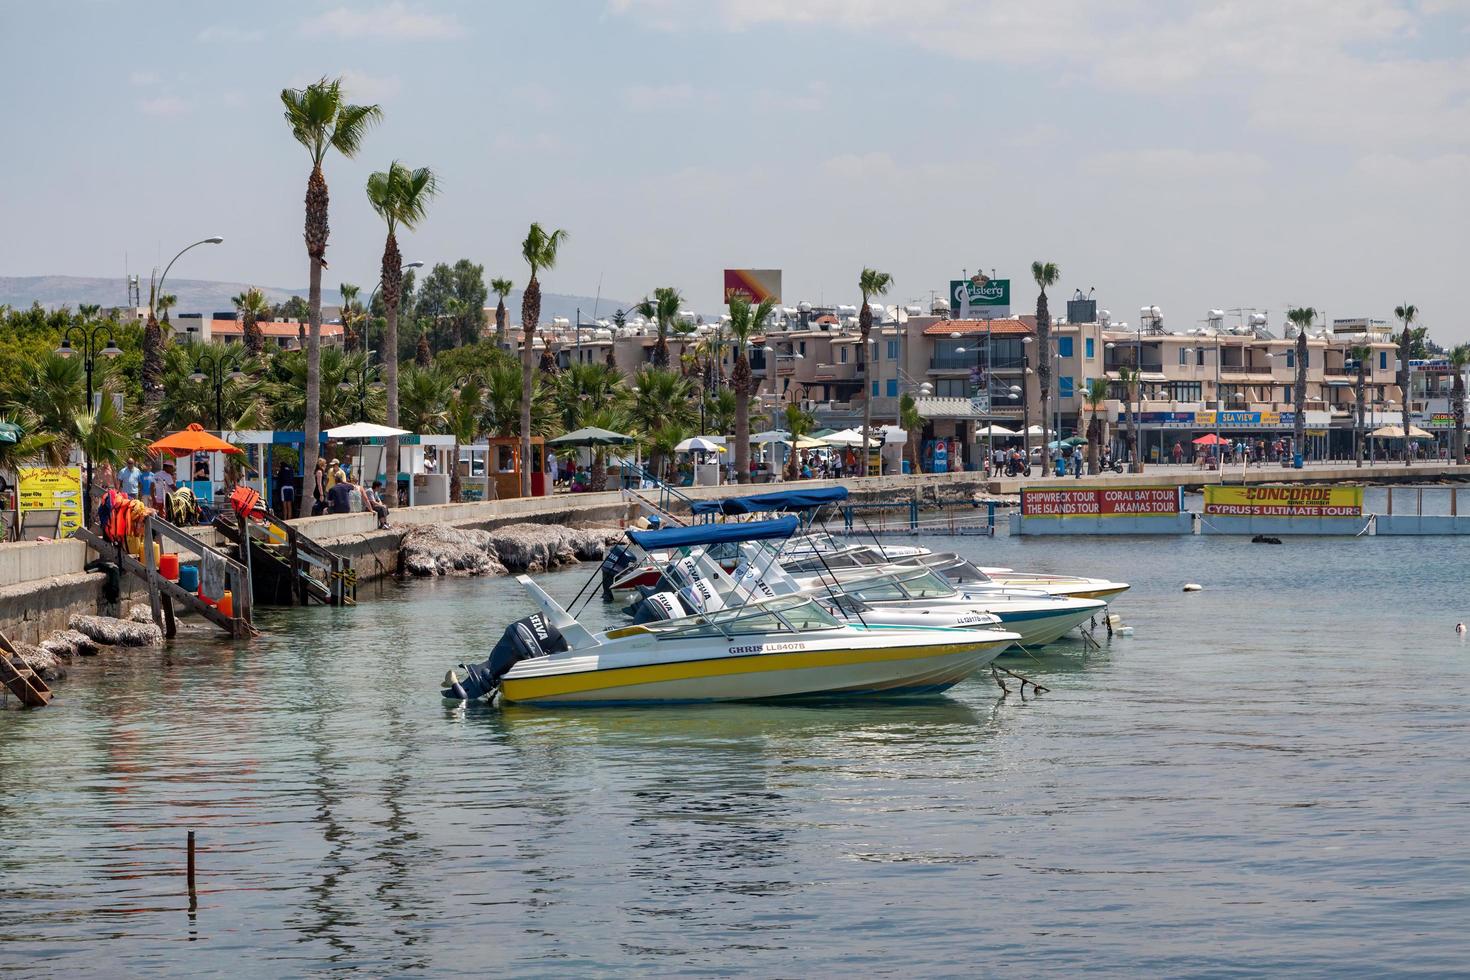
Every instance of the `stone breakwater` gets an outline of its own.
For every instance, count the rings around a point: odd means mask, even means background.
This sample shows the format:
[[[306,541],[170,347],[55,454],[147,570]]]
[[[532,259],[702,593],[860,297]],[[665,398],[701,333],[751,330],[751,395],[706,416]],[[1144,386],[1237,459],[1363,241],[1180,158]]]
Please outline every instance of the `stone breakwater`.
[[[609,547],[623,540],[623,529],[604,527],[575,528],[558,525],[519,523],[488,530],[462,529],[443,524],[425,525],[410,528],[404,535],[401,547],[402,569],[414,577],[500,575],[511,573],[546,571],[581,561],[601,561]]]
[[[16,654],[11,660],[17,666],[28,667],[49,684],[66,678],[66,665],[78,657],[94,656],[110,647],[161,647],[164,639],[161,630],[150,621],[140,622],[103,616],[73,615],[67,629],[55,631],[38,645],[13,642]]]

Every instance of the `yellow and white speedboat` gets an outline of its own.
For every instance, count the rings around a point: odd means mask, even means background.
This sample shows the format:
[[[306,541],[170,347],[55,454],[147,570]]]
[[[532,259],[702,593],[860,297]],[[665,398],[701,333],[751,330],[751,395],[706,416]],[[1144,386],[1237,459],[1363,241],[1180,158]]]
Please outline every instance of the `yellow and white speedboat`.
[[[742,607],[595,633],[588,631],[525,575],[517,578],[543,612],[512,624],[485,663],[461,668],[465,676],[450,671],[441,694],[453,701],[497,696],[502,701],[549,705],[672,703],[865,696],[888,698],[938,694],[984,667],[1016,639],[1016,634],[997,630],[862,627],[841,623],[809,598],[794,596]]]

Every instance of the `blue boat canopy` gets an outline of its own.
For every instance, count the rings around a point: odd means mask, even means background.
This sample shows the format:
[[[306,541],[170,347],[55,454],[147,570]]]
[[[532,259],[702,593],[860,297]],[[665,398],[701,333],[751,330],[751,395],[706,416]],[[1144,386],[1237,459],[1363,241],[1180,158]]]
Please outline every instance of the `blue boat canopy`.
[[[646,551],[665,550],[682,547],[721,543],[790,538],[797,530],[800,523],[796,516],[788,516],[777,519],[741,523],[705,524],[688,527],[643,531],[629,530],[626,535],[634,543]]]
[[[767,511],[807,510],[848,499],[849,493],[845,486],[819,489],[784,491],[749,496],[707,501],[696,501],[691,506],[692,512],[697,515],[715,514],[736,515]]]

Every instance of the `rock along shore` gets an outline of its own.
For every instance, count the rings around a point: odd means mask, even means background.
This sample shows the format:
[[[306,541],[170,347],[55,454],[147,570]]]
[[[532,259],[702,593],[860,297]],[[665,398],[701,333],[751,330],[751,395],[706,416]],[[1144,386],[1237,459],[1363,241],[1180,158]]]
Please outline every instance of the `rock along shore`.
[[[601,527],[575,528],[558,525],[519,523],[488,530],[460,529],[444,524],[421,525],[409,528],[401,543],[402,569],[414,577],[500,575],[514,573],[547,571],[580,561],[601,561],[611,546],[621,541],[624,533],[621,528]]]

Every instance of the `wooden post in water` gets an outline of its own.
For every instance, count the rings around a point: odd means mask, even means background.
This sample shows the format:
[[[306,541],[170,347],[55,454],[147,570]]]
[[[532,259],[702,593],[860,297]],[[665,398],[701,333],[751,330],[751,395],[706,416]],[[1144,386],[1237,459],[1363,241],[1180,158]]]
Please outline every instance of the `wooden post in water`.
[[[197,912],[196,869],[195,853],[196,849],[196,839],[195,832],[191,830],[187,834],[187,889],[189,901],[189,912]]]

